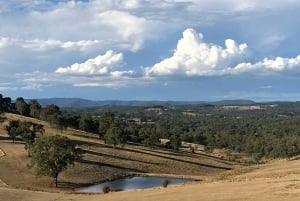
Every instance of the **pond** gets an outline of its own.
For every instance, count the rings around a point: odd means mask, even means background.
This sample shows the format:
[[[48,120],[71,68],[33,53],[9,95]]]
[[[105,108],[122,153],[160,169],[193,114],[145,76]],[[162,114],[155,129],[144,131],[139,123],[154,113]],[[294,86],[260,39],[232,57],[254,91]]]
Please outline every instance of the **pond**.
[[[105,186],[109,186],[112,192],[113,191],[129,190],[138,189],[144,189],[149,188],[158,187],[162,186],[163,180],[166,179],[169,181],[169,185],[184,183],[191,182],[195,180],[189,179],[173,178],[155,177],[135,176],[137,177],[125,178],[116,180],[111,182],[107,182],[90,186],[81,188],[76,192],[95,193],[103,193],[102,188]]]

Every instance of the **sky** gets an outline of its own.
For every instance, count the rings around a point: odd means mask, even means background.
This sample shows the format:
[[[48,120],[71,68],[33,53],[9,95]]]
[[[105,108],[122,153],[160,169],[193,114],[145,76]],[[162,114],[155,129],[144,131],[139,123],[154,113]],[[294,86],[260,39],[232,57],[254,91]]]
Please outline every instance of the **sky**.
[[[29,98],[81,98],[95,100],[163,100],[186,101],[211,101],[235,99],[248,99],[259,101],[289,100],[294,101],[300,100],[300,16],[300,0],[242,0],[89,0],[0,0],[0,93],[13,98],[20,97]]]

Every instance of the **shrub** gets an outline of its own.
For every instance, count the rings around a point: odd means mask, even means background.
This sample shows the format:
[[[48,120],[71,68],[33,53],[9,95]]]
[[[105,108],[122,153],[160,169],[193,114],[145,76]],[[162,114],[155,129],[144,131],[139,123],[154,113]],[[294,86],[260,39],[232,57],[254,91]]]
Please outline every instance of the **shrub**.
[[[106,194],[110,192],[111,188],[110,190],[110,187],[105,185],[105,187],[104,185],[102,189],[103,193],[105,193]]]
[[[189,146],[191,153],[195,153],[195,148],[194,147],[190,145],[190,148]]]
[[[168,179],[165,179],[162,181],[162,185],[165,189],[167,187],[169,183],[170,183]]]

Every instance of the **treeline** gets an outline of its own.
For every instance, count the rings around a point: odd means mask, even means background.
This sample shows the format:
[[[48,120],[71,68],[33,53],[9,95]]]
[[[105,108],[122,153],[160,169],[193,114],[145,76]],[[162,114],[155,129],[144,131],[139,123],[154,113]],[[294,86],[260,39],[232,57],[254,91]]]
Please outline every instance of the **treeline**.
[[[124,145],[127,141],[131,139],[137,142],[147,142],[144,138],[151,137],[152,141],[147,144],[152,145],[158,145],[159,139],[158,137],[154,139],[151,132],[148,136],[141,137],[143,139],[136,139],[135,135],[138,129],[134,123],[129,123],[120,116],[108,111],[104,112],[100,115],[94,116],[90,113],[85,112],[67,111],[62,111],[58,106],[51,104],[43,107],[35,100],[31,100],[27,103],[22,97],[18,97],[15,102],[12,102],[11,98],[7,97],[3,97],[0,93],[0,113],[7,112],[15,113],[21,115],[38,119],[48,122],[53,127],[61,131],[69,127],[96,134],[108,144],[112,144],[115,148],[118,145]],[[16,137],[20,136],[23,140],[29,136],[33,136],[33,127],[31,122],[10,121],[7,131],[14,141]]]
[[[82,111],[62,110],[57,106],[52,104],[43,107],[35,100],[31,100],[27,103],[22,97],[18,97],[15,102],[12,102],[10,98],[3,98],[1,94],[0,105],[9,105],[9,107],[4,106],[2,112],[10,112],[42,120],[48,122],[51,126],[61,130],[65,129],[68,127],[96,134],[108,144],[110,144],[115,147],[119,145],[123,146],[125,143],[130,142],[141,143],[150,146],[161,146],[160,139],[165,138],[170,139],[170,143],[167,143],[166,147],[178,150],[181,144],[180,129],[176,126],[171,125],[167,127],[163,125],[167,122],[158,122],[159,117],[155,112],[145,113],[140,112],[136,113],[134,112],[128,115],[126,111],[119,113],[106,110],[100,113],[91,111],[86,112]],[[137,117],[141,122],[132,121],[132,117]],[[11,136],[22,136],[18,134],[14,134]],[[4,104],[4,99],[9,101]]]

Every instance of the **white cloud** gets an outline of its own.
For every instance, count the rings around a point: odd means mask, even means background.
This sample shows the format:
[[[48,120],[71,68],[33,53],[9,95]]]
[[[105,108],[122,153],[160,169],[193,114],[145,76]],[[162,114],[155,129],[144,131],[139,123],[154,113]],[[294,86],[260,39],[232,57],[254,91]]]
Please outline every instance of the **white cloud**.
[[[260,89],[272,89],[274,87],[270,85],[265,85],[267,86],[261,86]]]
[[[183,37],[178,41],[176,49],[171,57],[165,59],[151,67],[146,69],[146,74],[149,76],[171,76],[175,75],[184,76],[210,76],[231,75],[235,75],[244,73],[248,73],[260,75],[264,75],[269,74],[292,70],[296,68],[300,68],[300,55],[293,58],[289,58],[277,57],[273,59],[267,58],[257,62],[252,63],[250,62],[245,62],[247,55],[247,44],[237,44],[234,40],[230,39],[225,40],[225,47],[217,46],[219,45],[205,43],[203,40],[203,35],[192,29],[188,29],[183,32]]]
[[[281,35],[277,35],[271,34],[273,35],[268,36],[262,41],[263,45],[275,45],[285,40],[286,38],[286,36]]]
[[[70,85],[77,87],[110,87],[115,88],[124,87],[129,85],[139,83],[137,84],[150,83],[155,78],[145,77],[139,71],[129,70],[121,70],[123,63],[124,65],[123,57],[123,53],[117,53],[109,49],[105,54],[89,59],[82,63],[75,63],[70,66],[57,68],[55,71],[50,73],[37,71],[32,73],[23,73],[17,74],[16,79],[20,81],[24,85],[22,89],[40,90],[43,88],[48,86],[65,84]]]
[[[167,75],[174,75],[200,76],[213,75],[223,68],[229,66],[246,57],[247,49],[247,45],[245,44],[238,45],[235,41],[231,39],[227,39],[225,42],[225,48],[217,45],[205,43],[203,40],[203,36],[200,32],[199,35],[194,29],[188,29],[183,32],[183,37],[178,41],[176,50],[174,52],[173,56],[164,60],[159,63],[155,64],[152,68],[147,68],[147,74],[152,75],[156,75],[160,76]]]
[[[0,37],[0,48],[4,48],[14,43],[14,40],[11,39],[6,37]]]
[[[298,68],[300,69],[300,55],[299,55],[294,58],[289,58],[277,57],[273,59],[266,58],[262,61],[261,61],[254,63],[241,63],[231,68],[226,68],[222,70],[221,74],[236,74],[249,73],[261,75],[269,75],[275,73],[280,73],[282,72],[294,70]]]
[[[261,10],[262,11],[276,9],[287,6],[295,5],[299,5],[299,1],[297,0],[288,0],[283,2],[282,0],[267,0],[263,1],[257,0],[242,0],[244,1],[236,0],[204,0],[200,1],[196,0],[192,0],[196,5],[198,7],[203,9],[204,10],[217,10],[221,11],[222,10],[223,12],[234,11],[238,12],[245,11]]]
[[[75,74],[82,75],[106,75],[112,72],[113,69],[120,66],[123,62],[123,54],[121,53],[116,53],[112,51],[107,51],[104,55],[100,55],[92,59],[90,59],[85,62],[80,64],[76,63],[68,67],[63,67],[59,68],[54,72],[61,74],[70,74],[77,75]]]
[[[33,51],[47,51],[53,49],[57,49],[57,48],[65,50],[72,50],[87,51],[94,48],[98,47],[102,44],[103,44],[101,41],[97,40],[89,40],[71,41],[67,41],[65,42],[57,40],[52,39],[42,40],[38,39],[30,40],[23,40],[14,38],[0,37],[0,48],[5,48],[9,46],[12,46],[30,50]]]
[[[113,29],[112,33],[116,34],[124,40],[124,42],[132,43],[131,50],[136,51],[140,49],[143,45],[144,41],[144,37],[149,33],[146,32],[148,24],[150,26],[151,26],[149,21],[141,17],[138,17],[125,12],[112,10],[110,10],[102,13],[98,15],[99,19],[101,19],[98,23],[100,22],[101,24]]]
[[[78,74],[74,74],[56,73],[57,72],[52,73],[38,72],[39,71],[31,73],[23,73],[16,75],[18,82],[22,87],[18,87],[20,88],[30,90],[37,90],[41,91],[46,87],[61,85],[70,85],[76,87],[99,87],[116,88],[120,88],[125,87],[131,85],[140,85],[152,83],[155,79],[150,77],[136,76],[134,71],[114,71],[104,75],[97,74],[93,75],[82,74],[79,76]]]
[[[13,91],[19,89],[11,83],[0,83],[0,91]]]
[[[74,41],[89,40],[109,41],[109,45],[113,45],[118,47],[121,49],[128,49],[134,51],[141,49],[145,40],[153,37],[153,34],[157,32],[157,24],[162,24],[150,19],[146,19],[142,16],[135,13],[131,12],[139,3],[135,3],[131,1],[112,1],[100,0],[84,2],[78,1],[71,1],[63,3],[60,3],[48,10],[44,11],[33,11],[28,13],[25,17],[26,23],[30,25],[24,28],[24,33],[43,40],[45,37],[63,41],[70,40]],[[120,43],[120,47],[116,45]]]

